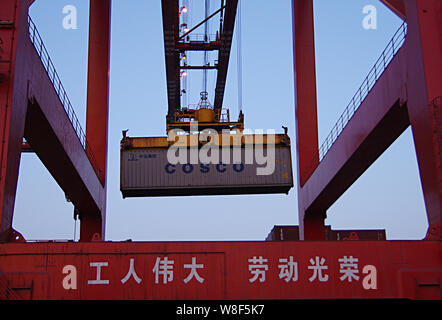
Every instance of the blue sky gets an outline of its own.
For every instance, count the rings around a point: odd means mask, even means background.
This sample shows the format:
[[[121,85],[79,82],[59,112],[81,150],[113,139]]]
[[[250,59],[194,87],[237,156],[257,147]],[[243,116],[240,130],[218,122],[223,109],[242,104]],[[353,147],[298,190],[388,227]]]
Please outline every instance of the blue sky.
[[[297,225],[298,221],[296,187],[287,195],[273,195],[123,199],[119,190],[119,144],[122,130],[129,129],[129,136],[164,136],[167,104],[161,10],[161,0],[113,0],[112,13],[112,29],[107,208],[106,239],[115,241],[127,239],[153,241],[184,240],[263,240],[274,225]],[[315,18],[319,135],[322,142],[392,36],[402,22],[378,1],[360,0],[315,0]],[[252,129],[274,129],[282,133],[281,125],[287,126],[292,139],[293,165],[296,169],[294,146],[294,114],[291,15],[291,0],[242,0],[242,29],[243,109],[246,127]],[[411,131],[409,128],[348,191],[328,210],[326,224],[335,229],[363,229],[386,228],[388,239],[422,239],[428,227]],[[78,116],[85,128],[88,25],[88,0],[37,0],[29,12],[37,26]],[[28,239],[72,239],[74,230],[73,205],[66,202],[64,194],[36,156],[32,154],[22,155],[13,226]],[[225,96],[225,106],[237,111],[237,85],[236,44],[234,40]],[[78,30],[65,30],[62,25],[63,15],[62,10],[65,5],[73,5],[77,8]],[[377,30],[364,30],[362,8],[369,3],[377,8]],[[191,0],[193,11],[202,0]],[[195,84],[198,96],[200,86]]]

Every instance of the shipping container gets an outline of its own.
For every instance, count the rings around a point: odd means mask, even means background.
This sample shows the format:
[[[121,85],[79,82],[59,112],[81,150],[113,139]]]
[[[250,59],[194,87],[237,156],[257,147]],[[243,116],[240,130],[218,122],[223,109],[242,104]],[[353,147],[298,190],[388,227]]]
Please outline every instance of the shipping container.
[[[299,227],[297,226],[274,226],[274,227],[270,232],[265,240],[268,241],[295,241],[299,240]]]
[[[385,229],[380,229],[378,230],[333,230],[328,240],[371,240],[369,241],[376,240],[386,240],[386,233]]]
[[[121,157],[121,168],[120,187],[123,197],[176,196],[248,194],[255,194],[288,193],[293,186],[292,162],[289,144],[282,144],[273,147],[263,146],[254,146],[250,149],[240,146],[224,148],[219,149],[218,160],[213,157],[213,163],[205,163],[201,162],[200,152],[205,152],[201,147],[191,148],[185,148],[180,152],[185,152],[187,161],[182,161],[177,164],[168,160],[168,153],[169,147],[165,147],[163,142],[154,147],[152,143],[144,142],[150,147],[142,147],[142,143],[132,140],[138,138],[127,138],[122,142]],[[234,154],[240,155],[240,161],[234,161]],[[253,154],[251,162],[250,154]]]
[[[377,240],[382,241],[386,240],[386,233],[385,229],[363,230],[332,230],[330,226],[325,226],[325,239],[323,240],[329,241],[352,240],[367,240],[372,241]],[[299,240],[299,226],[274,226],[270,232],[265,240],[268,241],[295,241]]]

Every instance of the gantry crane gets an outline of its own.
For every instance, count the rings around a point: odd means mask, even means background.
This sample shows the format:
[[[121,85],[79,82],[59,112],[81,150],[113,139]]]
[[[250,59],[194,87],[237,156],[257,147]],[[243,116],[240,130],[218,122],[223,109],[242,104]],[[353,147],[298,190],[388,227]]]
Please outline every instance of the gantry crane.
[[[441,247],[442,187],[440,165],[442,54],[440,44],[441,27],[440,20],[441,0],[381,0],[406,22],[391,41],[347,108],[324,145],[319,148],[317,124],[313,7],[313,0],[292,0],[294,71],[295,75],[296,149],[299,226],[299,241],[207,242],[105,242],[109,58],[111,0],[90,0],[89,70],[86,133],[82,129],[34,22],[27,15],[33,0],[6,0],[0,2],[0,133],[2,144],[0,158],[0,299],[305,299],[372,298],[441,299],[442,262],[440,257]],[[325,241],[325,212],[408,126],[412,126],[429,227],[425,241]],[[11,226],[23,138],[27,140],[26,151],[34,151],[72,202],[81,221],[80,242],[29,242]],[[179,0],[162,0],[163,10],[168,102],[167,125],[172,126],[184,118],[175,116],[184,111],[180,102],[179,76],[184,66],[180,62],[180,52],[204,47],[228,55],[235,17],[237,0],[221,1],[224,18],[222,31],[214,43],[193,43],[179,40]],[[210,119],[212,126],[221,123],[216,111],[222,108],[228,57],[218,61],[218,79],[213,112],[189,113],[189,119]],[[121,148],[145,144],[141,149],[161,145],[168,147],[168,141],[161,137],[148,146],[140,139],[124,137]],[[134,161],[155,159],[151,150],[145,150]],[[185,174],[193,172],[191,165],[181,168]],[[242,120],[231,125],[241,129]],[[168,166],[171,175],[179,168]],[[220,164],[216,171],[228,170]],[[236,170],[241,171],[241,163],[236,163]],[[204,93],[201,106],[207,101]]]

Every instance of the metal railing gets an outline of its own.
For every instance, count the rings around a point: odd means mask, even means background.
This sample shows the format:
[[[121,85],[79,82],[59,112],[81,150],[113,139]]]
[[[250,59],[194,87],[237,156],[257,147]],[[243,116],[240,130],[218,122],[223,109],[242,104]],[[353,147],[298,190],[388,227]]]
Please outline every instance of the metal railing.
[[[187,43],[195,41],[196,42],[201,42],[208,43],[213,42],[219,40],[217,37],[217,34],[209,34],[206,36],[205,34],[191,33],[190,34],[183,38],[180,42]]]
[[[35,24],[32,19],[28,15],[29,37],[31,42],[34,46],[38,54],[55,91],[56,92],[63,107],[81,144],[85,151],[98,177],[100,176],[100,172],[92,150],[86,139],[85,133],[81,126],[80,122],[74,111],[65,89],[62,84],[59,76],[56,70]]]
[[[321,161],[325,156],[355,113],[375,84],[404,43],[407,32],[407,25],[405,21],[396,32],[374,65],[355,94],[322,144],[319,149],[319,161]]]

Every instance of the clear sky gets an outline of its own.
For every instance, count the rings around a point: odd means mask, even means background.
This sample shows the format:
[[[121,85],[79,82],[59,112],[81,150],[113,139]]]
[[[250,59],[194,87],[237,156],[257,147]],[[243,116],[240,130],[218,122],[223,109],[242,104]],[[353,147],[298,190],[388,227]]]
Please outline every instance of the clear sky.
[[[128,136],[165,136],[167,102],[161,8],[161,0],[113,0],[108,169],[106,240],[144,240],[148,241],[189,240],[263,240],[274,225],[297,225],[298,221],[296,186],[286,195],[227,196],[123,199],[119,189],[120,159],[119,148],[123,130],[129,129]],[[315,0],[315,19],[319,133],[322,142],[392,36],[402,22],[378,1],[364,0]],[[295,155],[291,0],[242,0],[242,27],[243,109],[246,127],[252,129],[273,129],[282,133],[281,125],[287,126],[292,140],[293,168],[296,169]],[[421,239],[425,236],[427,225],[425,210],[411,130],[409,128],[327,212],[326,224],[335,229],[386,229],[388,239]],[[89,0],[37,0],[29,12],[37,26],[79,118],[85,128]],[[27,239],[72,239],[74,234],[73,205],[66,202],[64,194],[39,160],[35,154],[22,154],[13,225]],[[235,112],[238,108],[236,53],[236,44],[234,39],[224,104]],[[362,27],[363,7],[370,4],[377,8],[377,30],[366,30]],[[65,16],[62,11],[67,4],[77,7],[78,30],[64,30],[62,23]],[[191,0],[190,10],[195,10],[204,0]]]

